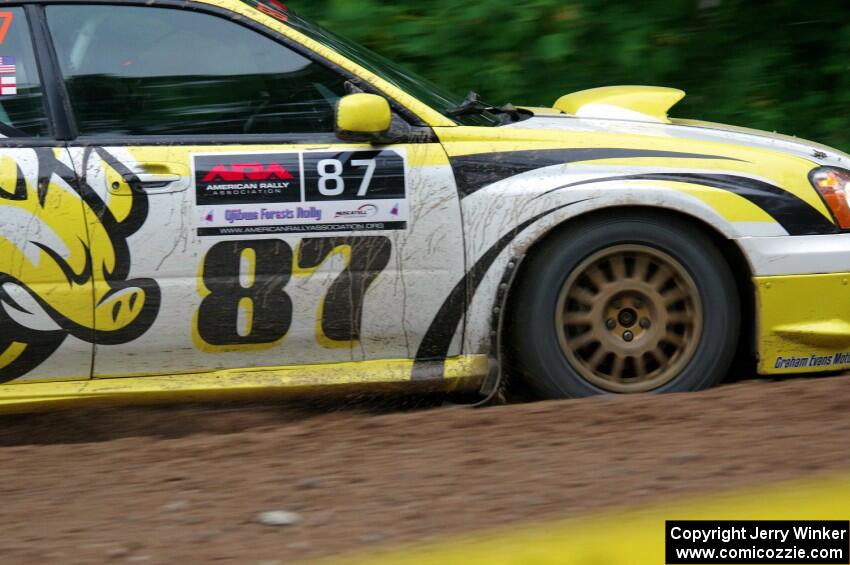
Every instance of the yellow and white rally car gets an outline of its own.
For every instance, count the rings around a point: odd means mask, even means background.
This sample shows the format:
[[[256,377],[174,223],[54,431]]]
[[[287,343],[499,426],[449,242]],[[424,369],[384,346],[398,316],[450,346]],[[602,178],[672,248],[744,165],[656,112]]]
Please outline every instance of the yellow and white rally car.
[[[832,149],[780,135],[666,117],[685,93],[663,87],[612,87],[569,94],[549,108],[487,107],[473,94],[461,100],[288,10],[275,0],[117,0],[5,2],[0,10],[0,385],[0,404],[22,407],[63,400],[193,398],[216,393],[268,394],[317,386],[393,384],[491,392],[510,367],[546,397],[699,390],[720,382],[737,352],[751,355],[763,375],[850,369],[850,256],[849,157]]]

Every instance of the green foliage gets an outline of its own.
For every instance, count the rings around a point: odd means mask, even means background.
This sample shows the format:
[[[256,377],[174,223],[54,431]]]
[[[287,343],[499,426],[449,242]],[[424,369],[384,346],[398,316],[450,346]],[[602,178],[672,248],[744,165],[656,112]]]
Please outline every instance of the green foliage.
[[[850,130],[847,126],[850,95],[850,3],[837,0],[774,0],[765,3],[748,0],[670,0],[643,2],[620,0],[479,0],[466,3],[449,0],[396,0],[390,3],[373,0],[289,1],[291,8],[461,94],[474,89],[490,102],[549,106],[562,94],[581,89],[614,84],[644,84],[679,87],[690,95],[674,111],[674,115],[791,133],[850,150]]]

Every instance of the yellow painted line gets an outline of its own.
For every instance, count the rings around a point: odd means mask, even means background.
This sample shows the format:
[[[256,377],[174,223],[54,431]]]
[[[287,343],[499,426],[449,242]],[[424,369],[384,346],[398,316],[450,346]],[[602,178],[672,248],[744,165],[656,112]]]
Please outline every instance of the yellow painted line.
[[[345,565],[387,564],[410,565],[464,565],[480,563],[490,565],[660,565],[664,563],[665,520],[850,520],[850,475],[840,476],[762,487],[685,502],[661,503],[642,509],[612,513],[584,519],[546,522],[530,526],[506,528],[467,538],[460,538],[430,545],[330,559],[321,563]]]
[[[396,385],[401,388],[410,387],[414,361],[409,359],[391,359],[356,362],[246,369],[231,369],[200,373],[158,376],[119,377],[77,381],[22,383],[0,386],[0,413],[31,411],[65,405],[92,403],[123,404],[205,400],[215,398],[272,398],[306,392],[330,392],[335,387],[378,387],[382,385]],[[450,390],[473,388],[478,386],[489,370],[487,356],[471,355],[445,359],[444,379],[422,383]]]

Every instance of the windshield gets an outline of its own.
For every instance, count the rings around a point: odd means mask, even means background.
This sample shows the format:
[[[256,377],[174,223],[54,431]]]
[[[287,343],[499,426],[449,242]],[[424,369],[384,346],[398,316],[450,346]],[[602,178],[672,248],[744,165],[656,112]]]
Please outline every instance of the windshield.
[[[437,111],[448,116],[449,111],[463,104],[464,99],[451,93],[423,78],[400,67],[384,57],[354,42],[337,35],[308,20],[301,17],[276,0],[241,0],[246,4],[281,21],[314,40],[330,48],[397,87]],[[497,115],[487,112],[449,117],[462,125],[489,126],[501,126],[503,122]]]

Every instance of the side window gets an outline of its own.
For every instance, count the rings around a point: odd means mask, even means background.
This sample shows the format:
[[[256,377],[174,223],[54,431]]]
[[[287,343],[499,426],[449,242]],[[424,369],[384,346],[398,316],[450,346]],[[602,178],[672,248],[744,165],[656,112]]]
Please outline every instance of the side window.
[[[42,91],[32,42],[25,14],[23,8],[0,8],[0,137],[40,137],[48,134],[48,122],[42,97]]]
[[[325,133],[334,131],[334,105],[345,92],[345,79],[337,73],[302,56],[287,47],[237,23],[203,13],[167,8],[103,5],[59,5],[47,7],[48,21],[80,135],[131,135]]]

